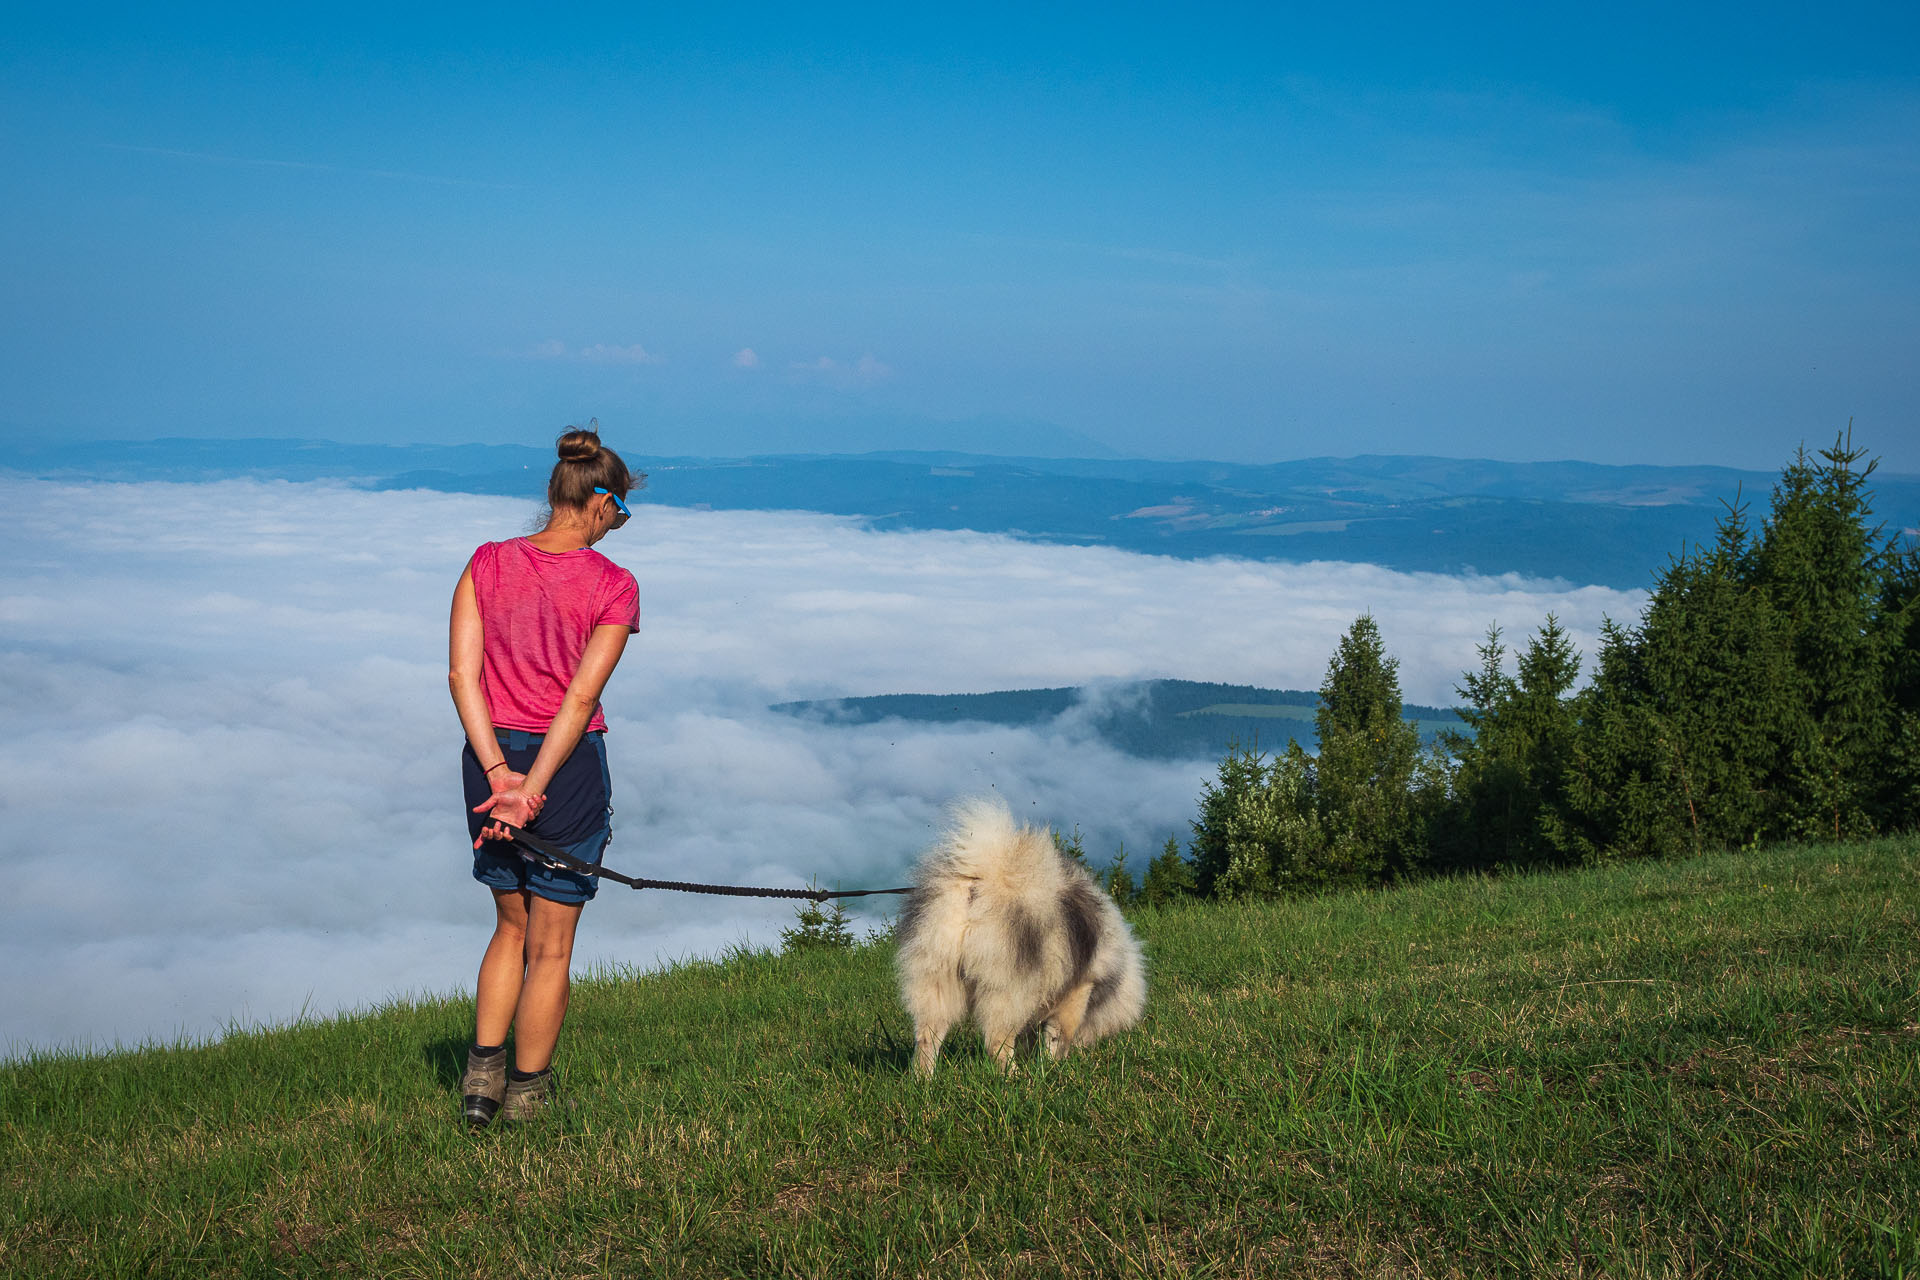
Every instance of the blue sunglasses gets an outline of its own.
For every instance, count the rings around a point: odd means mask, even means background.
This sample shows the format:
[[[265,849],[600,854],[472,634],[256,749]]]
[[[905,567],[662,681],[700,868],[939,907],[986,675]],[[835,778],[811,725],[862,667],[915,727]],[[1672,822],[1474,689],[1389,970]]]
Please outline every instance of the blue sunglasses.
[[[596,487],[593,493],[608,495],[612,500],[618,513],[610,527],[614,529],[621,528],[631,516],[631,512],[619,496],[602,487]]]

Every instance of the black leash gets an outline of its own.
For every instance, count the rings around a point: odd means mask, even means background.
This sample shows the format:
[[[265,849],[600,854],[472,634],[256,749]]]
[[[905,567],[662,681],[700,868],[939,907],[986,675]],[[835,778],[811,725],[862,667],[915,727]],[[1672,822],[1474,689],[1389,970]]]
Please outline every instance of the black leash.
[[[629,876],[577,858],[563,848],[524,829],[490,817],[488,823],[505,829],[516,843],[522,844],[550,863],[576,873],[622,883],[634,889],[657,889],[726,896],[811,900],[817,903],[831,899],[881,895],[907,894],[913,891],[911,887],[838,891],[799,889],[758,888],[671,881]]]

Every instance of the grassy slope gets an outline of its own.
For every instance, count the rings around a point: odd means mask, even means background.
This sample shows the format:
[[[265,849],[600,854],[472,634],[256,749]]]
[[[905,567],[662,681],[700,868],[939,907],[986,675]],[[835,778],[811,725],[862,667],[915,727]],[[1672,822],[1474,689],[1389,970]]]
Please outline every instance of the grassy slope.
[[[0,1271],[20,1275],[737,1275],[1386,1274],[1915,1274],[1920,1262],[1919,840],[1904,839],[1501,881],[1455,880],[1386,893],[1244,908],[1196,908],[1139,917],[1155,966],[1155,991],[1142,1029],[1067,1062],[1001,1080],[963,1035],[930,1085],[903,1074],[908,1029],[891,992],[887,948],[731,961],[579,986],[561,1060],[572,1109],[549,1124],[469,1138],[456,1126],[453,1088],[471,1007],[455,1002],[232,1038],[210,1047],[0,1067]]]

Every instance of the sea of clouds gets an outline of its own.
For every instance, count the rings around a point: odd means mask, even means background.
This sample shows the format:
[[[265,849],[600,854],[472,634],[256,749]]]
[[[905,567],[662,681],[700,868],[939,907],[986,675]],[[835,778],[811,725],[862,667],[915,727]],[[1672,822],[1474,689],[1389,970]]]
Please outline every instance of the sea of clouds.
[[[490,902],[469,877],[457,760],[461,739],[445,686],[445,624],[451,587],[475,544],[527,531],[534,506],[493,497],[253,481],[82,485],[0,478],[9,521],[0,539],[0,862],[8,883],[0,1051],[138,1044],[469,988],[491,923]],[[617,817],[608,865],[644,876],[780,886],[897,884],[954,796],[994,789],[1034,821],[1081,827],[1096,863],[1120,845],[1145,855],[1186,827],[1211,763],[1136,760],[1088,739],[1071,716],[1047,730],[892,723],[837,728],[768,712],[780,700],[898,692],[968,692],[1168,676],[1294,688],[1316,688],[1338,637],[1363,610],[1378,618],[1410,701],[1446,704],[1489,623],[1521,636],[1555,610],[1589,653],[1603,615],[1633,617],[1641,593],[1524,580],[1404,574],[1364,565],[1191,561],[961,532],[873,533],[856,520],[787,512],[711,512],[644,506],[600,548],[637,575],[644,621],[605,695]],[[608,889],[586,912],[577,953],[582,966],[653,966],[737,945],[776,945],[792,905]]]

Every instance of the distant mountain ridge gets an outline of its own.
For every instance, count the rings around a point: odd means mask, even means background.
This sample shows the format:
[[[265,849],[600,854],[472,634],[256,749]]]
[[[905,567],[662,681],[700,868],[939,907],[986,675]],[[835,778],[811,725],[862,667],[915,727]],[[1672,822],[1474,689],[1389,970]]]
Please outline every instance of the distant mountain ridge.
[[[1508,573],[1622,587],[1647,587],[1654,572],[1688,544],[1708,540],[1726,502],[1748,501],[1763,509],[1775,475],[1709,466],[1615,466],[1578,462],[1517,463],[1410,456],[1315,458],[1260,465],[1111,459],[1013,458],[961,453],[897,451],[856,455],[786,455],[746,458],[628,457],[651,476],[642,499],[666,505],[728,509],[793,509],[861,517],[876,529],[963,529],[1188,558],[1226,556],[1295,562],[1330,560],[1373,563],[1406,571]],[[47,442],[12,439],[0,455],[0,466],[35,476],[66,479],[195,481],[241,476],[298,480],[333,479],[375,489],[421,489],[541,497],[551,450],[515,445],[361,445],[282,439]],[[1875,476],[1876,508],[1894,530],[1920,529],[1920,476]]]
[[[1107,685],[999,691],[973,694],[896,694],[781,703],[769,709],[831,725],[866,725],[893,719],[918,723],[972,723],[1065,730],[1075,727],[1130,755],[1163,759],[1217,759],[1235,747],[1256,747],[1272,754],[1295,738],[1310,751],[1318,748],[1315,715],[1320,699],[1316,692],[1169,679]],[[1402,716],[1419,727],[1423,741],[1431,743],[1442,730],[1468,731],[1455,710],[1407,703]]]

